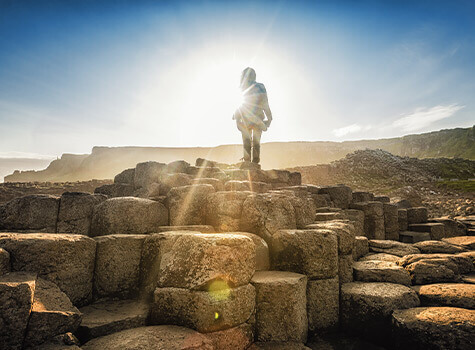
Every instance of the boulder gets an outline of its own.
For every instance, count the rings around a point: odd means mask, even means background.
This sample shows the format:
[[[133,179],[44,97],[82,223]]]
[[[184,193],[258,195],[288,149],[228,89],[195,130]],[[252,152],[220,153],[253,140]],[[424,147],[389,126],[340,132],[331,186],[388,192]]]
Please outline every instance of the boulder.
[[[246,350],[253,343],[254,337],[252,326],[246,323],[245,323],[235,327],[220,331],[208,333],[206,335],[211,341],[213,344],[215,349],[238,350]]]
[[[384,216],[383,203],[375,201],[370,202],[365,202],[353,203],[351,206],[352,209],[360,210],[364,212],[364,235],[370,239],[385,239]]]
[[[254,242],[256,251],[256,255],[255,262],[256,260],[255,269],[257,271],[269,270],[270,266],[270,257],[268,245],[262,238],[254,234],[245,232],[236,232],[232,233],[248,237]]]
[[[459,307],[469,309],[475,309],[475,284],[457,283],[439,283],[437,284],[433,284],[418,286],[414,287],[419,296],[422,306],[448,306]]]
[[[160,163],[153,161],[149,161],[147,162],[143,162],[136,165],[134,177],[134,184],[135,188],[147,188],[153,183],[158,183],[160,177],[166,170],[166,164]]]
[[[315,204],[311,197],[307,196],[301,197],[292,194],[288,196],[293,206],[295,211],[296,225],[297,228],[302,229],[306,228],[306,226],[314,222],[315,218],[315,214],[316,208]]]
[[[190,166],[187,171],[187,173],[195,177],[196,178],[214,178],[225,181],[228,180],[228,175],[223,170],[218,167],[196,167]]]
[[[413,208],[407,208],[407,217],[409,226],[411,224],[426,223],[428,219],[428,212],[427,208],[423,207],[417,207]]]
[[[440,223],[444,225],[444,234],[446,238],[448,237],[465,236],[467,233],[467,229],[466,225],[461,222],[457,220],[452,219],[448,217],[439,217],[441,218],[436,218],[430,219],[427,221],[432,222]]]
[[[467,250],[462,247],[442,241],[434,240],[429,241],[418,242],[412,245],[417,248],[422,253],[431,254],[435,253],[439,253],[454,254],[464,252]]]
[[[251,193],[249,192],[229,192],[218,192],[210,194],[207,200],[206,219],[206,223],[213,226],[218,232],[240,231],[240,224],[243,208],[243,204],[245,200]]]
[[[433,240],[439,240],[445,237],[444,230],[444,225],[440,223],[423,223],[419,224],[410,224],[409,226],[409,230],[419,232],[427,232],[430,234],[430,238]]]
[[[248,191],[261,193],[268,192],[272,188],[270,184],[263,182],[246,181],[230,180],[225,183],[224,188],[225,191]]]
[[[92,194],[81,192],[66,192],[61,195],[57,226],[57,233],[72,233],[85,235],[89,235],[94,206],[107,199],[106,196],[99,194]]]
[[[409,273],[405,269],[393,262],[369,260],[370,261],[360,261],[353,264],[354,279],[357,281],[368,282],[387,282],[400,284],[410,286],[411,284],[411,279]]]
[[[157,233],[161,232],[178,231],[189,231],[205,233],[214,233],[216,232],[214,228],[210,225],[184,225],[180,226],[160,226],[156,231]]]
[[[134,185],[135,172],[135,168],[131,168],[124,170],[115,176],[114,179],[114,183],[119,184],[125,184]]]
[[[96,251],[96,260],[94,274],[94,294],[97,299],[105,297],[111,297],[126,298],[136,296],[138,292],[140,273],[140,265],[143,243],[145,239],[146,235],[127,235],[120,234],[116,235],[112,235],[96,237],[97,246]]]
[[[165,171],[169,174],[182,173],[186,173],[190,165],[189,163],[183,160],[177,160],[179,161],[174,161],[172,162],[167,164]]]
[[[344,209],[348,209],[350,204],[353,200],[352,191],[348,186],[340,185],[336,186],[323,187],[319,191],[320,194],[328,194],[335,205],[337,207]]]
[[[355,239],[355,243],[353,253],[353,257],[355,261],[359,259],[369,253],[369,245],[367,237],[361,236],[356,236]]]
[[[39,194],[29,195],[21,197],[15,198],[4,204],[0,212],[0,227],[6,230],[23,230],[47,232],[56,232],[56,226],[58,217],[59,203],[59,198],[54,196]]]
[[[353,225],[355,229],[355,235],[359,236],[363,236],[364,234],[364,216],[365,218],[364,212],[361,211],[356,209],[346,209],[341,212],[344,219],[348,219]]]
[[[91,236],[100,236],[114,234],[143,234],[155,232],[158,227],[168,224],[168,212],[164,205],[158,202],[147,199],[131,197],[122,197],[120,198],[111,198],[95,206],[94,209],[91,227]]]
[[[448,259],[423,259],[405,266],[406,270],[410,273],[413,284],[424,284],[442,282],[454,282],[459,280],[458,269],[456,264]]]
[[[220,191],[224,191],[224,184],[221,180],[213,178],[194,178],[191,184],[193,185],[208,184],[213,186],[216,192]]]
[[[94,339],[81,346],[82,350],[121,350],[154,349],[181,350],[193,350],[197,349],[204,350],[215,350],[211,340],[204,335],[187,328],[170,325],[163,325],[161,326],[155,326],[141,327],[129,329],[102,337]]]
[[[408,228],[408,222],[407,213],[407,209],[398,209],[398,221],[399,231],[406,231]]]
[[[0,233],[0,246],[9,251],[12,258],[12,271],[29,271],[38,273],[38,276],[56,284],[70,299],[74,305],[83,305],[92,299],[92,285],[96,247],[96,242],[92,239],[82,235],[64,234],[22,234]]]
[[[195,289],[206,289],[212,283],[225,285],[229,288],[248,284],[255,271],[256,248],[252,239],[241,235],[227,233],[225,234],[198,234],[184,235],[177,238],[171,247],[162,247],[162,255],[158,283],[160,287],[171,287]]]
[[[288,341],[305,342],[307,337],[307,329],[308,331],[306,304],[306,292],[307,278],[303,275],[290,272],[278,271],[259,271],[253,276],[252,283],[256,289],[256,339],[259,341]]]
[[[475,236],[458,236],[460,237],[444,238],[443,241],[452,244],[459,245],[467,249],[471,250],[475,250]]]
[[[475,331],[475,311],[461,308],[449,307],[418,307],[405,310],[395,310],[392,316],[392,342],[395,348],[402,349],[434,349],[438,350],[453,349],[469,349],[473,348],[473,342]]]
[[[169,174],[162,174],[160,177],[160,195],[167,195],[169,191],[173,188],[177,187],[188,186],[192,184],[192,176],[187,174],[179,173],[171,173]]]
[[[398,240],[399,238],[398,210],[397,206],[395,204],[391,204],[384,202],[383,205],[384,219],[385,235],[385,239],[394,240]]]
[[[369,240],[369,247],[371,252],[391,254],[392,255],[403,256],[411,254],[418,254],[419,250],[410,244],[403,243],[395,241],[387,240]]]
[[[133,184],[117,183],[107,184],[95,188],[94,193],[100,195],[104,195],[110,198],[120,197],[124,197],[133,196],[135,192],[135,188]]]
[[[154,301],[151,307],[151,320],[152,324],[172,324],[185,326],[199,331],[203,333],[213,332],[230,328],[237,326],[247,321],[251,315],[254,309],[256,300],[256,293],[252,285],[249,284],[235,288],[214,289],[212,285],[208,291],[199,291],[180,288],[166,287],[168,288],[157,288],[154,293]]]
[[[287,184],[287,186],[290,182],[290,171],[285,170],[271,169],[273,170],[264,171],[268,178],[267,182],[281,184]]]
[[[352,193],[352,200],[354,203],[361,202],[365,202],[372,201],[374,200],[374,196],[373,193],[361,191],[357,191]]]
[[[5,274],[11,271],[10,259],[10,255],[5,249],[1,248],[0,249],[0,276]]]
[[[332,230],[313,229],[315,230],[280,230],[276,232],[271,240],[270,247],[272,266],[279,270],[290,271],[307,275],[309,279],[314,279],[331,278],[336,276],[338,272],[338,241],[337,236]]]
[[[242,207],[242,212],[240,224],[240,230],[257,234],[269,243],[273,235],[280,229],[295,229],[297,226],[295,210],[289,197],[283,194],[273,193],[269,194],[250,194],[245,200]]]
[[[342,329],[350,333],[356,334],[372,340],[382,340],[388,338],[389,334],[391,315],[394,310],[404,309],[419,306],[419,300],[416,293],[408,287],[399,284],[387,283],[376,283],[354,282],[341,285],[340,304],[340,320]]]
[[[414,243],[426,241],[431,240],[431,236],[429,232],[425,232],[407,231],[403,231],[399,233],[399,240],[403,243]]]
[[[55,336],[69,332],[75,332],[81,322],[81,315],[78,309],[72,305],[70,300],[54,283],[38,278],[36,282],[33,303],[24,342],[24,347],[29,348],[41,344]]]
[[[340,285],[344,283],[348,283],[353,281],[353,267],[352,267],[354,262],[352,254],[348,254],[346,255],[339,255],[338,258],[338,273],[339,281]]]
[[[405,267],[410,264],[414,263],[421,260],[435,260],[441,264],[445,264],[455,271],[456,274],[461,273],[469,273],[473,271],[473,265],[471,257],[459,254],[455,255],[449,254],[414,254],[405,256],[398,261],[398,264]]]
[[[21,272],[14,272],[0,276],[0,348],[5,349],[21,349],[28,323],[34,295],[36,282],[36,274]]]
[[[371,253],[366,255],[359,259],[359,261],[384,261],[397,263],[400,259],[400,257],[399,256],[383,253]]]
[[[145,326],[149,311],[149,305],[143,301],[131,300],[102,300],[81,308],[80,311],[82,314],[82,321],[77,333],[78,337],[83,344],[91,339],[100,337],[127,329]]]
[[[206,224],[207,204],[209,195],[215,192],[214,187],[210,185],[193,185],[189,186],[176,187],[170,190],[168,194],[168,205],[170,213],[170,224],[175,226],[178,225],[201,225]]]
[[[307,304],[308,326],[310,332],[333,329],[337,327],[339,318],[339,284],[338,277],[319,280],[311,280],[307,282]]]
[[[333,231],[337,235],[338,239],[338,253],[344,255],[352,253],[353,249],[355,245],[355,229],[353,225],[349,222],[341,221],[334,220],[329,222],[312,224],[307,226],[307,228],[312,229],[324,229]]]

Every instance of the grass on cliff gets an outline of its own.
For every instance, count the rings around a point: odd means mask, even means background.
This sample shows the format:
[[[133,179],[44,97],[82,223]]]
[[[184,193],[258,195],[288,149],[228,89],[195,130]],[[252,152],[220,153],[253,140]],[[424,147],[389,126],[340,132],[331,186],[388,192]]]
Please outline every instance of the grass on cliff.
[[[470,192],[475,193],[475,180],[457,180],[455,181],[445,180],[443,181],[439,181],[437,184],[438,186],[443,187],[450,189],[457,190],[465,192]]]

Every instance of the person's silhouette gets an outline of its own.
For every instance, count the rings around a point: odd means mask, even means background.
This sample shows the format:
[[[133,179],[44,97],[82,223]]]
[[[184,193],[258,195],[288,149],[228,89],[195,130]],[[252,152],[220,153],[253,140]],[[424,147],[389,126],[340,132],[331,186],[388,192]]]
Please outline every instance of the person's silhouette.
[[[243,103],[236,111],[233,117],[236,121],[238,128],[242,134],[244,153],[243,159],[248,162],[259,163],[260,159],[260,141],[262,132],[267,130],[271,123],[272,119],[272,114],[269,107],[267,93],[263,84],[256,82],[256,74],[253,68],[248,68],[244,69],[241,76],[240,87],[243,93]]]

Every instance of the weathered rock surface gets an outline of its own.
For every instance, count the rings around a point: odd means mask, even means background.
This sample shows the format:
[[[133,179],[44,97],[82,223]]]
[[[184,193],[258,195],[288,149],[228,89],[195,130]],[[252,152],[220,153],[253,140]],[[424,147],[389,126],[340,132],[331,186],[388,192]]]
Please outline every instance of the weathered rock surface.
[[[92,285],[96,247],[96,242],[92,239],[82,235],[64,234],[26,234],[0,233],[0,246],[9,251],[12,258],[12,271],[29,271],[38,273],[38,276],[56,284],[70,299],[74,305],[80,306],[90,301],[92,297]]]
[[[268,245],[262,238],[254,234],[245,232],[234,232],[234,234],[245,236],[249,238],[254,242],[256,251],[256,255],[255,262],[256,260],[255,269],[256,271],[269,270],[270,264],[270,255]]]
[[[124,170],[115,176],[114,179],[114,183],[121,183],[125,184],[134,185],[135,172],[135,168],[131,168]]]
[[[409,244],[388,240],[369,240],[369,244],[370,252],[383,253],[400,256],[403,256],[411,254],[416,254],[420,253],[418,249]]]
[[[322,187],[318,193],[330,195],[331,199],[335,205],[340,208],[348,209],[350,204],[353,200],[352,191],[348,186],[340,185],[338,186]]]
[[[414,224],[423,223],[427,222],[428,218],[428,212],[427,208],[423,207],[416,207],[414,208],[407,208],[407,216],[408,224]]]
[[[157,288],[154,293],[154,300],[151,310],[151,322],[154,324],[172,324],[185,326],[205,333],[219,331],[237,326],[247,321],[251,315],[254,309],[256,300],[256,293],[253,286],[249,284],[235,288],[231,288],[216,289],[211,285],[209,291],[196,291],[180,288],[166,287],[168,288]],[[224,286],[215,286],[219,288]]]
[[[340,285],[344,283],[352,282],[353,280],[353,267],[352,267],[354,262],[352,253],[347,255],[339,255],[338,258],[338,273],[339,281]]]
[[[35,290],[36,274],[21,272],[13,272],[0,277],[0,348],[5,349],[21,349],[33,302],[33,297]]]
[[[170,213],[170,224],[175,226],[178,225],[201,225],[206,224],[206,211],[208,195],[215,192],[213,185],[192,185],[190,186],[185,186],[172,188],[168,194],[168,205]]]
[[[414,287],[419,296],[422,306],[448,306],[459,307],[469,309],[475,309],[475,284],[457,283],[440,283],[438,284],[432,284]]]
[[[157,233],[161,232],[178,231],[191,231],[205,233],[214,233],[216,232],[214,228],[210,225],[184,225],[180,226],[160,226],[156,231]]]
[[[270,184],[264,182],[246,181],[230,180],[225,183],[224,188],[225,191],[248,191],[261,193],[268,192],[272,188]]]
[[[251,238],[240,235],[227,233],[225,234],[198,234],[184,235],[176,239],[172,247],[168,249],[162,246],[162,257],[160,265],[159,282],[159,287],[173,287],[195,289],[201,289],[205,288],[214,281],[220,281],[230,287],[242,286],[248,283],[255,271],[256,251],[255,244]]]
[[[361,202],[365,202],[372,201],[374,200],[374,196],[373,193],[361,191],[356,191],[352,193],[352,199],[354,203]]]
[[[425,232],[407,231],[403,231],[399,233],[399,238],[402,243],[415,243],[420,242],[427,241],[431,240],[431,236],[429,232]]]
[[[208,184],[213,186],[216,192],[220,191],[224,191],[224,184],[221,180],[213,178],[193,178],[191,184],[193,185]]]
[[[452,244],[443,241],[433,240],[428,241],[418,242],[412,245],[417,248],[421,253],[428,254],[440,253],[453,254],[460,253],[466,251],[466,249],[460,246]]]
[[[412,277],[424,282],[415,284],[432,283],[457,281],[459,278],[459,274],[463,274],[472,272],[474,268],[472,260],[470,257],[459,254],[454,255],[450,254],[415,254],[413,255],[405,256],[398,261],[398,264],[405,267],[415,276]],[[449,270],[453,271],[453,275],[447,272]],[[412,265],[417,263],[422,263],[419,265]],[[437,280],[437,278],[444,278],[441,280]]]
[[[385,239],[394,240],[398,240],[399,238],[398,210],[397,205],[383,202],[384,223],[385,231]]]
[[[368,260],[370,261],[360,261],[353,264],[354,279],[357,281],[368,282],[388,282],[411,286],[411,279],[409,273],[405,269],[393,262]]]
[[[245,323],[235,327],[220,331],[208,333],[206,335],[212,342],[215,349],[238,350],[246,350],[253,343],[254,337],[252,326],[247,323]]]
[[[461,222],[457,220],[452,219],[448,217],[442,217],[438,218],[435,218],[427,220],[430,222],[434,222],[441,223],[444,225],[444,229],[445,237],[465,236],[467,232],[467,228],[466,225]]]
[[[160,177],[166,170],[166,166],[165,164],[152,161],[147,162],[143,162],[136,165],[134,176],[134,184],[135,188],[147,188],[153,183],[159,182]]]
[[[339,284],[338,277],[319,280],[311,280],[307,282],[307,304],[308,326],[310,332],[314,332],[318,330],[326,330],[335,328],[338,324],[339,314]]]
[[[59,199],[60,198],[48,195],[37,194],[33,195],[29,195],[13,199],[0,207],[0,227],[6,230],[25,230],[47,232],[56,232],[56,226],[58,217]]]
[[[360,210],[364,212],[364,235],[371,239],[385,239],[384,216],[383,203],[375,201],[370,202],[360,202],[351,204],[351,208],[354,209]]]
[[[404,349],[436,349],[440,350],[451,349],[469,349],[473,348],[473,341],[475,333],[475,311],[461,308],[449,307],[418,307],[405,310],[395,310],[392,317],[392,331],[393,335],[392,340],[395,348]]]
[[[366,255],[359,259],[359,261],[382,261],[393,262],[397,263],[400,259],[400,257],[399,256],[383,253],[371,253]]]
[[[219,192],[213,193],[208,196],[206,215],[206,223],[213,226],[218,232],[225,232],[240,231],[240,224],[243,208],[243,204],[245,200],[251,193],[249,192],[231,192],[225,191],[223,192]]]
[[[72,233],[85,235],[89,235],[94,206],[106,200],[106,196],[98,194],[92,194],[81,192],[66,192],[61,195],[57,226],[57,233]]]
[[[127,329],[145,326],[149,311],[149,305],[144,302],[133,300],[103,300],[81,308],[80,311],[82,314],[82,321],[77,333],[81,342],[85,342],[91,339],[100,337]]]
[[[168,224],[168,210],[161,203],[148,199],[129,197],[122,197],[120,198],[112,198],[105,201],[94,207],[93,217],[91,227],[91,236],[100,236],[114,234],[143,234],[155,232],[158,227]]]
[[[345,209],[347,210],[342,210],[341,213],[344,218],[349,220],[353,225],[355,229],[355,235],[358,236],[364,236],[364,219],[365,217],[364,212],[360,211],[362,210],[352,209]]]
[[[80,347],[84,350],[147,350],[151,349],[182,350],[193,350],[197,349],[208,350],[215,350],[211,340],[204,335],[187,328],[169,325],[157,326],[140,327],[126,330],[99,338],[93,339]]]
[[[440,223],[422,223],[418,224],[410,224],[408,229],[413,231],[420,232],[427,232],[429,233],[432,240],[439,240],[445,237],[445,230],[444,225]]]
[[[96,260],[94,274],[94,294],[96,298],[111,297],[127,298],[137,295],[140,275],[140,264],[142,252],[142,248],[146,235],[109,235],[94,238],[97,243],[96,254]]]
[[[306,294],[307,278],[303,275],[290,272],[278,271],[259,271],[253,276],[252,283],[256,289],[256,339],[259,341],[289,341],[306,342],[308,327],[307,321],[306,300]]]
[[[36,287],[34,293],[34,298],[24,342],[25,347],[33,347],[43,343],[47,340],[55,336],[69,332],[75,332],[81,322],[81,315],[78,309],[74,307],[69,299],[54,283],[38,278],[36,281]]]
[[[1,248],[0,249],[0,276],[5,274],[11,271],[10,259],[10,255],[5,249]]]
[[[416,293],[408,287],[402,285],[390,283],[374,283],[354,282],[342,284],[340,299],[340,319],[342,328],[347,331],[372,339],[384,339],[388,337],[389,333],[391,315],[394,310],[404,309],[419,306],[419,300]]]
[[[160,177],[160,189],[159,191],[161,195],[167,195],[170,190],[175,187],[179,187],[188,186],[192,184],[192,176],[187,174],[179,173],[171,173],[169,174],[162,174]]]
[[[346,255],[352,253],[355,243],[355,228],[351,223],[343,221],[339,221],[335,220],[329,222],[312,224],[307,226],[307,228],[314,229],[324,229],[333,231],[337,235],[338,239],[338,250],[339,254]]]
[[[355,244],[353,252],[353,256],[354,260],[357,260],[369,253],[369,243],[367,237],[361,236],[356,236],[355,239]]]
[[[460,236],[458,237],[444,238],[443,241],[452,244],[459,245],[466,248],[471,250],[475,250],[475,236]]]
[[[95,188],[94,193],[100,195],[104,195],[110,198],[120,197],[124,197],[133,196],[135,192],[135,188],[133,184],[119,183],[112,184],[106,184]]]
[[[408,228],[408,222],[407,213],[407,209],[398,209],[398,221],[399,231],[406,231]]]
[[[189,163],[183,160],[179,160],[175,161],[168,163],[165,170],[167,174],[182,173],[186,173],[190,165]]]
[[[279,270],[290,271],[307,275],[310,279],[319,278],[327,278],[336,277],[338,270],[338,243],[337,236],[333,231],[327,230],[312,230],[281,230],[276,232],[270,242],[270,246],[272,266]]]

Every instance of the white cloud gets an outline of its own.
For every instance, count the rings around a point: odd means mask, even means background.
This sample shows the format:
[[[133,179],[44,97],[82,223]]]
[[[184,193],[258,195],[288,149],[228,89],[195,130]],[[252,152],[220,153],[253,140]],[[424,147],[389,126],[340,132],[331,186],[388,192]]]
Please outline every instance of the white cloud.
[[[338,137],[340,137],[353,133],[355,133],[362,130],[363,129],[360,125],[356,124],[351,124],[353,125],[348,125],[348,126],[336,129],[333,130],[333,134]]]
[[[418,108],[413,112],[402,117],[396,120],[392,124],[392,126],[400,128],[405,131],[409,131],[410,132],[420,130],[426,127],[439,120],[447,118],[452,116],[458,111],[465,107],[455,104],[444,106],[441,105],[430,108]]]

